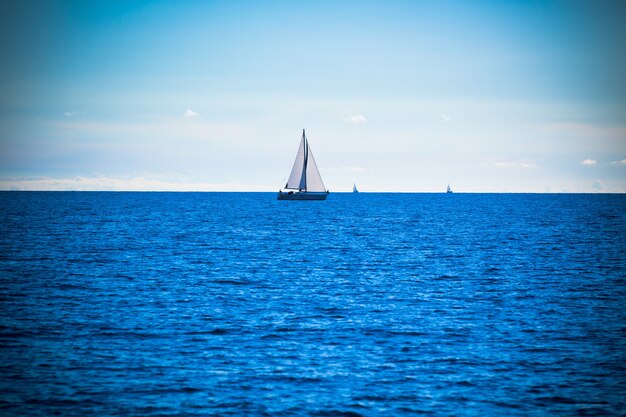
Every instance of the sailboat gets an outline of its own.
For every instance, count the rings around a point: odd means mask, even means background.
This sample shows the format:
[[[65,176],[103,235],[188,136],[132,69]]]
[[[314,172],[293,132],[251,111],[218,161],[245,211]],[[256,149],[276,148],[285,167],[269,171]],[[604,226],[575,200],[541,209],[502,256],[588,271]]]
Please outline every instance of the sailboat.
[[[357,193],[359,192],[357,188],[355,183],[353,183],[353,193]]]
[[[446,193],[453,193],[453,192],[449,184],[448,184],[447,188]]]
[[[305,134],[305,130],[303,128],[302,138],[300,144],[292,170],[284,189],[278,191],[277,200],[325,200],[329,192],[325,187],[315,161]]]

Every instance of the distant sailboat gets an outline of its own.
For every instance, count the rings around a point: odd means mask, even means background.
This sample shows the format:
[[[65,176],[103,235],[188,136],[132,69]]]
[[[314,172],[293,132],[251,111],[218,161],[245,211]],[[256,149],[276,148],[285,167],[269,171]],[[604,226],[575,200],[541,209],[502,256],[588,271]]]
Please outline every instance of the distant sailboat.
[[[277,197],[278,200],[325,200],[329,192],[326,190],[309,145],[305,135],[305,131],[303,128],[302,138],[290,176],[283,190],[280,190]]]
[[[453,193],[452,188],[451,190],[449,183],[447,187],[446,193]]]
[[[357,190],[356,184],[353,183],[353,193],[359,193],[358,188]]]

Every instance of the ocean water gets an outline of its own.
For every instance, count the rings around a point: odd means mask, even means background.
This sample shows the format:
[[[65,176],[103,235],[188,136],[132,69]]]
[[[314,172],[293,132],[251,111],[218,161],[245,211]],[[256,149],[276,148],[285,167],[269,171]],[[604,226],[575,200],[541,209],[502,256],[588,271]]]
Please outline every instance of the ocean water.
[[[626,415],[626,195],[410,194],[331,194],[326,202],[276,201],[274,193],[162,193],[4,192],[0,194],[0,415],[31,416],[391,416],[420,415],[517,416]]]

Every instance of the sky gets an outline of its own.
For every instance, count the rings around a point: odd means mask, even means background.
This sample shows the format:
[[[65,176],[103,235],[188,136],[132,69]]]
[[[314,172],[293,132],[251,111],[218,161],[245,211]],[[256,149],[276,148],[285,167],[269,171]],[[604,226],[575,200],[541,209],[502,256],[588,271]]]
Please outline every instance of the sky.
[[[354,182],[362,192],[443,192],[448,184],[457,192],[626,192],[626,1],[366,1],[54,1],[0,2],[0,190],[117,190],[276,191],[286,183],[304,128],[325,184],[331,192],[350,191]]]

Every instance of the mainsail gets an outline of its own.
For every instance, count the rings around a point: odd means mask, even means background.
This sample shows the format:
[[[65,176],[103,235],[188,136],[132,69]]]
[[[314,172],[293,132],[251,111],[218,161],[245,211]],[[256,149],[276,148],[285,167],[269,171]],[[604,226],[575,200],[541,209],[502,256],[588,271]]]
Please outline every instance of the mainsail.
[[[301,189],[306,187],[306,184],[302,182],[307,180],[303,178],[304,166],[304,158],[306,145],[304,133],[303,131],[303,136],[296,157],[292,170],[286,185],[285,186],[286,189]]]
[[[288,189],[296,189],[301,191],[322,192],[326,191],[314,158],[305,135],[305,131],[303,130],[302,140],[299,147],[293,167],[285,188]]]

